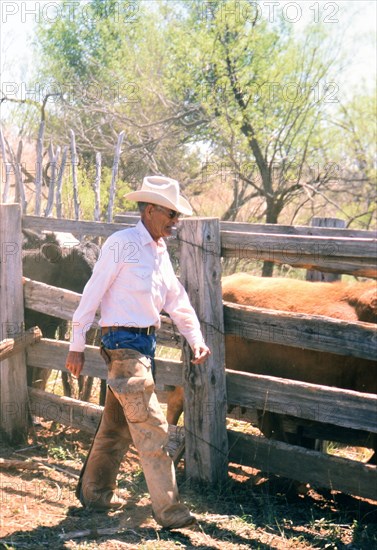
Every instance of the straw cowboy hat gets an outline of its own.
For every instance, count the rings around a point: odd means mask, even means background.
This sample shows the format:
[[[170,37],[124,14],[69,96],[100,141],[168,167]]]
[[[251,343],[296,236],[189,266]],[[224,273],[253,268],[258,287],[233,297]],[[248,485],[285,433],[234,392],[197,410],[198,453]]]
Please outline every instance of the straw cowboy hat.
[[[179,185],[178,181],[167,177],[155,176],[148,176],[143,179],[142,186],[140,190],[128,193],[123,197],[136,202],[144,202],[163,206],[169,208],[186,215],[192,215],[192,209],[187,200],[180,195]]]

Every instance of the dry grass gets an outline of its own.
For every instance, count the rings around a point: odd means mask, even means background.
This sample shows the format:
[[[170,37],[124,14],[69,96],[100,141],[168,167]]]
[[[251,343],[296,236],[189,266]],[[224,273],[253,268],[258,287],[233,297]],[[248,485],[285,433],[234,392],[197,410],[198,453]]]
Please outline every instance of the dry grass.
[[[131,449],[123,463],[118,480],[120,494],[129,502],[125,510],[106,515],[88,513],[79,506],[74,494],[77,477],[90,444],[90,437],[73,429],[42,421],[29,442],[31,447],[21,453],[4,445],[0,450],[1,457],[38,460],[51,467],[43,471],[0,471],[0,549],[99,549],[104,550],[127,549],[163,550],[180,548],[185,549],[276,549],[280,550],[318,548],[334,550],[368,550],[377,547],[377,503],[335,492],[312,487],[305,493],[299,493],[296,486],[292,481],[235,464],[230,464],[228,482],[219,488],[195,483],[185,477],[183,461],[176,470],[182,498],[198,517],[198,527],[170,532],[160,528],[153,519],[146,486],[136,452]],[[364,462],[369,458],[370,452],[364,449],[331,444],[328,452]],[[251,421],[240,420],[240,413],[236,408],[228,422],[229,428],[247,433],[259,433]],[[60,377],[53,373],[46,389],[62,396]],[[180,359],[180,350],[159,347],[157,355],[176,359]],[[98,403],[99,381],[95,381],[92,402]]]
[[[339,549],[370,549],[377,546],[377,503],[329,491],[312,488],[305,494],[298,494],[291,481],[275,476],[268,476],[252,468],[230,463],[228,481],[222,487],[213,487],[203,484],[196,484],[185,478],[183,461],[176,469],[182,497],[198,517],[198,527],[169,532],[160,528],[152,518],[147,490],[136,452],[132,449],[127,455],[118,478],[120,494],[129,501],[125,510],[106,515],[87,512],[79,506],[74,494],[78,474],[89,447],[90,437],[76,430],[43,421],[35,430],[34,440],[30,439],[30,448],[19,452],[3,445],[0,451],[1,457],[39,460],[50,468],[42,471],[2,471],[0,487],[1,491],[0,548],[51,549],[154,549],[241,549],[252,548],[264,550],[275,548],[280,550],[316,548]],[[256,430],[250,424],[230,419],[231,429]]]

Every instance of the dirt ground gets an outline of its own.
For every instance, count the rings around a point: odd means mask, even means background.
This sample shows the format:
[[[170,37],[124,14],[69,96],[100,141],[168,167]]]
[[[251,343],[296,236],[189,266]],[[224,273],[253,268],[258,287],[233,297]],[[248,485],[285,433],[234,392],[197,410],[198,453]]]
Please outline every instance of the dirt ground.
[[[27,448],[16,449],[1,445],[0,458],[24,461],[38,469],[0,468],[0,549],[99,549],[103,550],[128,549],[242,549],[302,549],[315,548],[359,550],[377,548],[377,502],[368,501],[334,492],[310,489],[306,494],[298,494],[294,485],[288,480],[271,476],[267,477],[253,469],[230,464],[229,479],[225,486],[216,488],[191,483],[185,478],[183,460],[176,469],[182,498],[197,516],[198,524],[194,528],[171,531],[162,529],[152,518],[150,501],[136,452],[131,449],[124,460],[119,477],[119,494],[128,500],[126,508],[120,511],[107,514],[88,512],[81,507],[74,493],[81,466],[89,448],[90,437],[77,430],[48,422],[42,422],[36,426]]]

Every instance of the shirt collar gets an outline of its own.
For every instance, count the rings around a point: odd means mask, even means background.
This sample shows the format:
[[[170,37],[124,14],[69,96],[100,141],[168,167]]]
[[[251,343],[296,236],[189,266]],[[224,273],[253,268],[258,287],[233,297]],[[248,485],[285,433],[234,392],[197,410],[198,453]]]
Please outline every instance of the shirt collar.
[[[158,252],[162,252],[166,250],[167,246],[163,238],[158,239],[157,243],[155,242],[150,234],[144,225],[141,220],[139,220],[136,225],[135,227],[139,235],[141,242],[142,246],[144,246],[151,243],[154,244],[157,248]]]

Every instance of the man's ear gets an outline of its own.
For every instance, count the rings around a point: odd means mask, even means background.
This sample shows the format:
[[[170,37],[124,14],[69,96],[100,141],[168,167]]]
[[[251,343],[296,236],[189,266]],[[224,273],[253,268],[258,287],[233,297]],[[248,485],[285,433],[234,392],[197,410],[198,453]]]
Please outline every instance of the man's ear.
[[[154,208],[154,205],[152,204],[148,204],[145,209],[146,216],[149,218],[151,217],[152,212]]]

